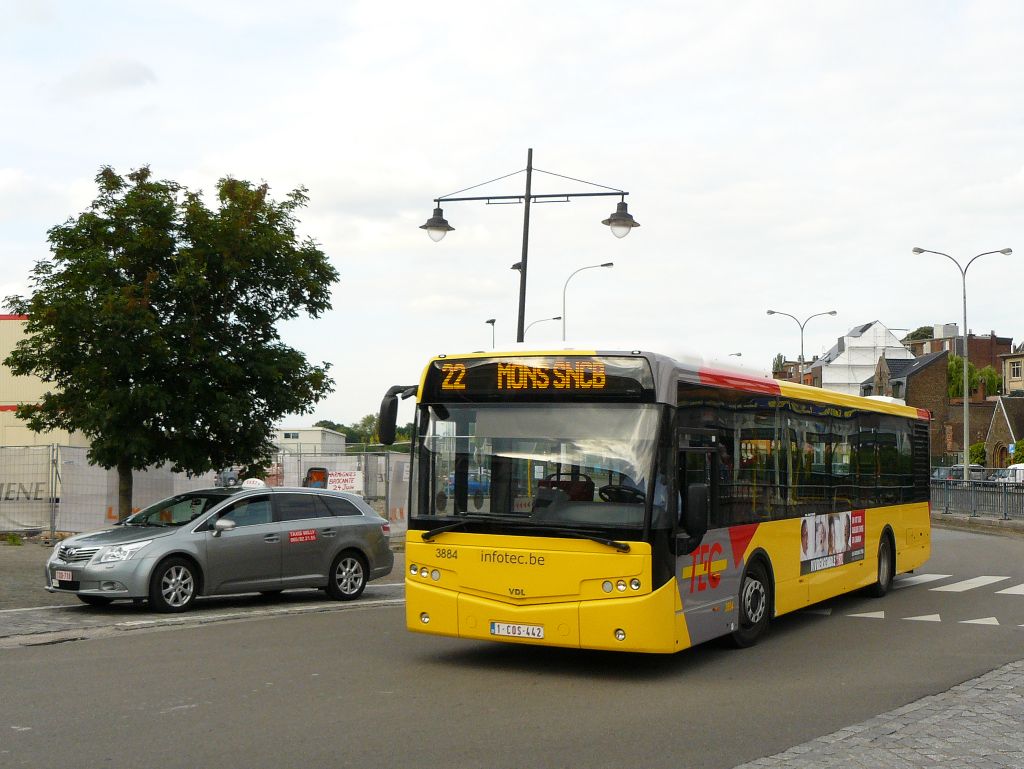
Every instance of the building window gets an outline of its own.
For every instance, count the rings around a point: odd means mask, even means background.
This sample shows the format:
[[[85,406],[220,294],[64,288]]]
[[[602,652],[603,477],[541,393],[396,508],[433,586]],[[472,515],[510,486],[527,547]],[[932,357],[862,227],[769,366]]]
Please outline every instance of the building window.
[[[283,436],[285,440],[293,439],[296,440],[300,437],[298,432],[284,432]]]
[[[1021,361],[1010,361],[1010,378],[1021,378]]]
[[[892,384],[892,397],[897,398],[902,398],[902,383],[898,382]]]

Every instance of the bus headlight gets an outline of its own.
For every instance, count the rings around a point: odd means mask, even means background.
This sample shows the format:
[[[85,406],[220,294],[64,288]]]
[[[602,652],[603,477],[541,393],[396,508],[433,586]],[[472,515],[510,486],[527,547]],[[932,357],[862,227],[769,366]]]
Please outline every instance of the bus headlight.
[[[622,628],[614,630],[614,636],[617,641],[624,641],[626,637],[626,633]]]
[[[630,583],[630,587],[635,591],[640,589],[641,585],[639,578],[633,578]]]
[[[611,593],[613,589],[612,581],[607,580],[602,583],[602,587],[603,591],[607,593]]]
[[[418,569],[417,565],[413,564],[411,565],[410,566],[410,575],[415,576],[418,574]]]
[[[430,620],[429,614],[426,612],[422,612],[420,615],[420,620],[422,624],[429,624]]]
[[[624,592],[627,588],[625,580],[618,580],[616,586],[619,592]]]

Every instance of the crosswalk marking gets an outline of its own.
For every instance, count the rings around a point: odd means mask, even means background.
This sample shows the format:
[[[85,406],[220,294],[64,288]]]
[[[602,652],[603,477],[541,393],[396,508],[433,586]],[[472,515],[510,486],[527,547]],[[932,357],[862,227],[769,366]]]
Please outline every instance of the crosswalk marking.
[[[1010,579],[1008,576],[981,576],[969,579],[947,585],[931,588],[932,591],[951,592],[963,592]]]
[[[971,620],[960,621],[960,624],[992,625],[999,625],[998,619],[995,617],[987,617]]]
[[[885,611],[878,611],[876,612],[858,613],[846,615],[852,617],[868,618],[879,619],[885,619]]]
[[[1020,584],[1013,587],[1007,588],[996,592],[997,594],[1020,595],[1024,595],[1024,584]]]
[[[918,574],[909,576],[897,578],[893,584],[893,588],[897,589],[944,579],[953,576],[946,574]]]
[[[904,619],[908,620],[920,621],[933,622],[941,622],[941,618],[939,614],[933,614],[931,615],[925,615],[913,617],[908,617]]]

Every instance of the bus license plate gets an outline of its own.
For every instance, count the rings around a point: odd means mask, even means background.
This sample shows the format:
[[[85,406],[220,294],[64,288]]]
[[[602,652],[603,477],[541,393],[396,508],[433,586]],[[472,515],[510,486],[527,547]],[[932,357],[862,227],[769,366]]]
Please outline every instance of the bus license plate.
[[[490,635],[499,636],[538,639],[544,639],[544,626],[513,623],[492,622],[490,624]]]
[[[58,581],[73,581],[73,576],[72,572],[63,570],[56,570],[54,573],[54,578]]]

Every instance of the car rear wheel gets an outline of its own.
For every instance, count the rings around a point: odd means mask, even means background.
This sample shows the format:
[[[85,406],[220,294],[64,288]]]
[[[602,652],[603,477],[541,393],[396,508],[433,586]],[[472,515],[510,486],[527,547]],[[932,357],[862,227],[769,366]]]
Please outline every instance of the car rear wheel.
[[[354,600],[361,595],[366,585],[368,570],[366,562],[362,555],[353,551],[346,551],[338,555],[332,565],[327,586],[327,592],[330,597],[336,600]]]
[[[103,596],[87,594],[79,594],[77,599],[88,605],[98,607],[111,605],[113,599]]]
[[[166,613],[185,611],[190,608],[196,597],[198,585],[197,572],[194,564],[184,558],[172,557],[160,563],[154,571],[150,583],[150,605],[154,610]]]

